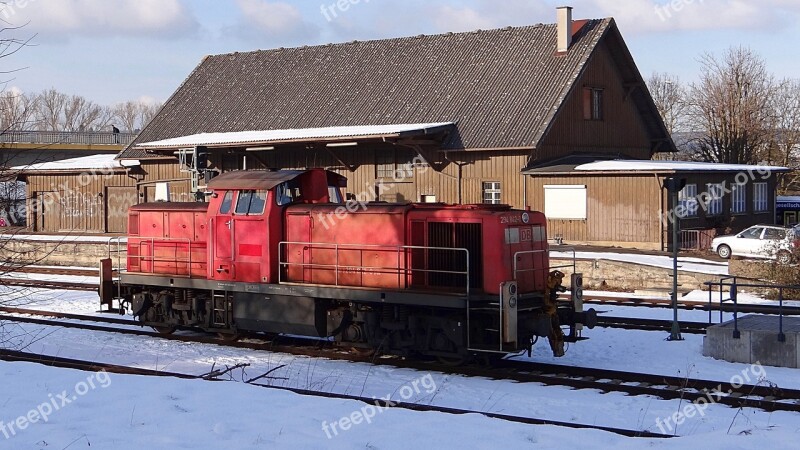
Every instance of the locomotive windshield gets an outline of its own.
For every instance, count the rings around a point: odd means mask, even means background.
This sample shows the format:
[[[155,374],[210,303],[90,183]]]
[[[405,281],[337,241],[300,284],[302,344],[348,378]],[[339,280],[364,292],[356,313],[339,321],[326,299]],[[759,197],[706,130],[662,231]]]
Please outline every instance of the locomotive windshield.
[[[240,191],[238,197],[235,212],[238,215],[259,215],[263,214],[265,208],[267,192],[265,191],[244,190],[246,191]]]

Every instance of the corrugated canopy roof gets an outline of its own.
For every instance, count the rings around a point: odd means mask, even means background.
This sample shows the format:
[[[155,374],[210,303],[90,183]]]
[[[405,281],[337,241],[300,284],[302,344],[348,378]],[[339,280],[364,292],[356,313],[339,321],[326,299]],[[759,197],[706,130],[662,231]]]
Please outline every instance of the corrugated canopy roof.
[[[456,122],[459,126],[441,145],[446,150],[471,149],[537,148],[601,40],[608,35],[614,58],[626,82],[644,84],[613,19],[575,21],[573,43],[566,54],[556,54],[557,26],[553,24],[468,32],[208,56],[194,70],[132,144],[120,154],[120,158],[142,158],[153,156],[137,144],[205,133],[223,133],[253,130],[290,130],[337,127],[358,124],[402,124]],[[631,93],[654,140],[670,139],[645,88]]]
[[[588,161],[577,158],[555,161],[551,164],[525,170],[523,173],[533,175],[592,173],[633,173],[637,172],[648,173],[712,172],[745,172],[762,173],[767,172],[774,173],[791,171],[785,167],[761,165],[726,164],[707,162],[649,160],[602,160]]]
[[[209,133],[203,133],[151,142],[137,144],[135,148],[144,149],[159,149],[186,148],[199,146],[218,147],[263,145],[288,142],[354,140],[366,138],[374,139],[384,137],[400,137],[404,135],[421,135],[438,133],[452,128],[455,124],[451,122],[439,123],[353,126],[313,128],[286,130],[273,130]]]
[[[23,173],[44,172],[78,172],[88,170],[121,170],[128,167],[134,167],[139,165],[139,161],[133,160],[125,160],[123,161],[115,160],[115,155],[111,154],[99,154],[88,156],[68,159],[34,164],[23,166],[12,167],[12,170],[17,170]]]

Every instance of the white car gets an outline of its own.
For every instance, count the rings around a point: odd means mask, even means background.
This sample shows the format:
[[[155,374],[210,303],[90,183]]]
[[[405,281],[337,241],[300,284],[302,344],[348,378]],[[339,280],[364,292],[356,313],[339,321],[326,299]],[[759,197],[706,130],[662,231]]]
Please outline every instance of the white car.
[[[727,259],[733,256],[739,256],[756,258],[775,259],[782,264],[788,264],[792,259],[792,250],[794,246],[794,232],[790,229],[772,225],[755,225],[737,234],[717,237],[712,240],[712,250],[721,257]]]

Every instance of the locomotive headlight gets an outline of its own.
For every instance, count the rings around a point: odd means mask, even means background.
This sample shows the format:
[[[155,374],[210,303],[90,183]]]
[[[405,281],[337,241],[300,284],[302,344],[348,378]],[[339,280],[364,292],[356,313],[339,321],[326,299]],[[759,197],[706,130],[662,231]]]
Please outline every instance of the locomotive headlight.
[[[508,306],[512,308],[516,308],[517,304],[517,297],[515,296],[513,296],[509,298],[508,302]]]
[[[530,216],[529,213],[525,212],[522,215],[522,221],[524,224],[528,224],[530,220]]]

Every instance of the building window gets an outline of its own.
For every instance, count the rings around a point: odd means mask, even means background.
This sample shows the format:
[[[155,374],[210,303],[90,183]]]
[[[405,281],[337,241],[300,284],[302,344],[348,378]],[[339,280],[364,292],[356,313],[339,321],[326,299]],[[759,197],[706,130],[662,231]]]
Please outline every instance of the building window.
[[[501,204],[501,182],[483,182],[483,203],[488,204]]]
[[[679,192],[679,215],[682,217],[696,217],[698,214],[697,184],[688,184]]]
[[[594,88],[588,87],[584,89],[584,119],[589,120],[602,121],[604,117],[604,90],[599,88]]]
[[[746,212],[746,185],[732,184],[731,199],[731,212],[734,214],[741,214]]]
[[[754,212],[765,212],[769,210],[768,203],[768,183],[754,183]]]
[[[722,207],[724,188],[722,184],[709,183],[707,186],[708,199],[707,208],[707,216],[716,216],[722,214]]]
[[[413,177],[415,167],[411,165],[412,157],[406,152],[389,149],[385,150],[380,150],[376,151],[376,179],[393,179],[396,181],[402,181]]]

